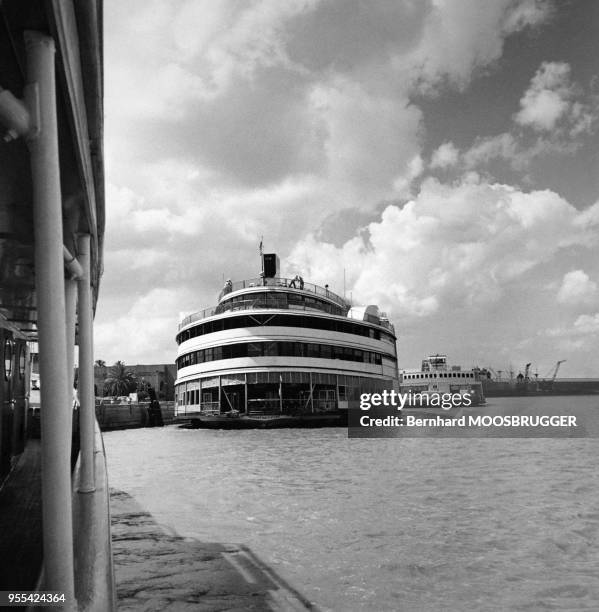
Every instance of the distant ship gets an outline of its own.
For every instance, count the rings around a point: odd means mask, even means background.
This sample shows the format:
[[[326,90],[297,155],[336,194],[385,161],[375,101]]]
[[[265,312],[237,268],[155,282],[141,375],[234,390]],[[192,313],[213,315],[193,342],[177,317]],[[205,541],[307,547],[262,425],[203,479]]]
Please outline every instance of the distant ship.
[[[235,282],[228,280],[219,296],[217,305],[186,317],[181,321],[176,338],[178,347],[175,393],[177,419],[196,427],[227,428],[312,427],[346,424],[348,408],[358,407],[360,393],[375,393],[398,388],[396,337],[393,326],[377,306],[352,306],[349,301],[325,287],[305,282],[299,274],[292,278],[279,277],[279,260],[275,253],[262,256],[262,272],[259,277]]]
[[[500,369],[496,371],[489,367],[475,369],[479,374],[486,397],[530,396],[543,395],[590,395],[599,394],[599,378],[557,378],[558,371],[564,360],[559,360],[550,373],[544,377],[540,377],[536,374],[531,374],[531,363],[527,363],[523,371],[514,376],[513,370],[506,373]]]
[[[434,354],[423,360],[420,371],[404,371],[400,376],[400,392],[408,396],[408,405],[413,408],[427,407],[438,408],[447,411],[454,408],[477,406],[485,403],[485,397],[481,380],[476,369],[465,370],[460,366],[448,366],[446,355]]]

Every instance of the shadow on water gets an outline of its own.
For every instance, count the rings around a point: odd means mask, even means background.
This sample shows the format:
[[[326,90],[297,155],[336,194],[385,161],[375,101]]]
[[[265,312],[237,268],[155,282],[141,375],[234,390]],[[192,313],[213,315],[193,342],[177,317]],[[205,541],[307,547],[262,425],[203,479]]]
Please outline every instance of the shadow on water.
[[[171,609],[234,610],[318,610],[318,608],[299,593],[247,547],[242,545],[206,542],[180,536],[167,527],[163,527],[126,492],[111,488],[112,543],[119,610],[167,610]]]

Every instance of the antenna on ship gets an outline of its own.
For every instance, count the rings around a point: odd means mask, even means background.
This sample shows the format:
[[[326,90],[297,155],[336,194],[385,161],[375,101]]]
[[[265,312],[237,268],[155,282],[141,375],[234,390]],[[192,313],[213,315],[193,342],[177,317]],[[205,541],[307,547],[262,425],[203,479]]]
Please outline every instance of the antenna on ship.
[[[346,297],[346,270],[344,266],[343,273],[343,294],[344,300]]]
[[[264,273],[264,268],[263,249],[263,237],[262,235],[260,240],[259,247],[259,254],[261,262],[261,267],[262,277]]]

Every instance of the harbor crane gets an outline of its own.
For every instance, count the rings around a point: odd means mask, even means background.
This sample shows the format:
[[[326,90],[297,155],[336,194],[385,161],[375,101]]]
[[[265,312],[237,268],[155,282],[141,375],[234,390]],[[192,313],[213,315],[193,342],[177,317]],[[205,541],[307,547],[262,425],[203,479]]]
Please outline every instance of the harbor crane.
[[[553,375],[551,378],[551,384],[553,384],[554,383],[556,378],[557,378],[557,374],[559,370],[559,367],[564,363],[565,359],[562,359],[556,363],[555,366],[555,370],[553,370]]]
[[[563,363],[567,360],[558,360],[555,365],[546,375],[542,382],[542,386],[543,390],[550,391],[552,390],[559,370],[562,363]]]
[[[556,364],[550,383],[552,386],[555,381],[557,376],[557,374],[562,363],[563,363],[567,360],[558,360]]]

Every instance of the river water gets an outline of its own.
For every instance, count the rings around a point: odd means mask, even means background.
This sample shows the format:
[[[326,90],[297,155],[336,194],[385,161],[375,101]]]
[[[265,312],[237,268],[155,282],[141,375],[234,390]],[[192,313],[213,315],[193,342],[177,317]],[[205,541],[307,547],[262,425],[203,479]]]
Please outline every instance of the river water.
[[[599,497],[598,442],[597,438],[545,439],[348,439],[346,429],[217,431],[181,429],[171,426],[161,429],[143,429],[104,433],[111,487],[129,492],[162,524],[181,535],[206,541],[244,543],[321,610],[344,611],[374,611],[599,610]],[[490,403],[535,404],[538,409],[545,402],[597,407],[599,420],[599,397],[492,399]]]

